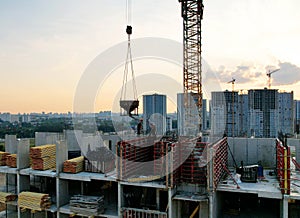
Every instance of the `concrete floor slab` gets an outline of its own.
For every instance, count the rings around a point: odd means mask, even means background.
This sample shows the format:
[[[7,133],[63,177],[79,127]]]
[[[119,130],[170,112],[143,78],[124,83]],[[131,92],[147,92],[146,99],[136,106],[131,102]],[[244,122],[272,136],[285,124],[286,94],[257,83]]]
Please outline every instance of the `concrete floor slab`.
[[[276,177],[277,176],[271,176],[269,175],[269,171],[266,170],[264,171],[265,179],[261,180],[259,180],[255,183],[250,183],[242,182],[238,184],[240,188],[238,190],[237,186],[231,178],[229,177],[225,179],[220,182],[217,188],[217,191],[238,192],[239,193],[248,193],[257,194],[258,196],[259,197],[277,199],[282,199],[282,194],[280,189],[279,188],[279,183]],[[234,175],[234,173],[231,174]]]

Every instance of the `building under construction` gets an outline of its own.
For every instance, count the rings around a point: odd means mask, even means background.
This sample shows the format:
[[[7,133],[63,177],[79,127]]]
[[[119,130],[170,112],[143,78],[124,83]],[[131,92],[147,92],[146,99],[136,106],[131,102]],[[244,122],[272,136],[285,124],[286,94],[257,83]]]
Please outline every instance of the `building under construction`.
[[[196,140],[175,140],[171,138],[166,138],[157,141],[150,137],[142,137],[138,139],[117,142],[115,147],[104,146],[96,147],[91,143],[96,136],[82,135],[81,142],[87,147],[87,152],[82,156],[74,158],[74,151],[69,152],[73,142],[70,137],[51,135],[46,136],[42,142],[40,135],[37,141],[43,144],[30,148],[28,139],[17,140],[15,136],[6,136],[6,152],[0,153],[1,163],[0,172],[4,182],[1,185],[0,200],[3,206],[0,217],[121,217],[125,218],[134,217],[167,217],[171,218],[190,217],[299,217],[300,211],[300,176],[299,171],[300,165],[297,161],[300,157],[300,141],[291,139],[287,140],[244,138],[226,138],[218,139],[211,143],[206,143]],[[15,166],[10,157],[13,153],[15,158]],[[53,140],[60,138],[55,144],[48,144]],[[54,157],[54,165],[51,161]]]

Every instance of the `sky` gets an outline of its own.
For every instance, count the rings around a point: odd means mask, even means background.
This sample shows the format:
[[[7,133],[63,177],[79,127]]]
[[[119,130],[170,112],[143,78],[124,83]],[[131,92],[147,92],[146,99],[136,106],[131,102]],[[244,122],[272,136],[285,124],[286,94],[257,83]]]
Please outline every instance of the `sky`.
[[[0,0],[0,7],[0,79],[0,112],[22,113],[39,112],[64,112],[73,111],[73,102],[77,87],[86,69],[93,60],[100,54],[113,46],[126,41],[127,36],[124,30],[127,24],[126,13],[126,0],[28,0],[24,1],[14,0]],[[294,91],[294,99],[300,99],[300,27],[300,14],[298,10],[300,6],[300,2],[296,0],[230,0],[224,1],[210,0],[204,2],[204,17],[202,29],[202,56],[217,77],[221,88],[231,90],[231,84],[227,84],[232,78],[236,79],[235,90],[245,90],[255,88],[263,88],[267,86],[266,70],[281,69],[272,75],[272,87],[284,91]],[[182,19],[180,15],[180,5],[177,0],[150,1],[142,0],[132,0],[131,24],[134,28],[133,39],[145,37],[156,37],[170,39],[182,43]],[[136,71],[147,73],[169,73],[169,77],[182,83],[182,70],[180,66],[156,60],[141,60],[134,62]],[[95,100],[95,111],[110,110],[113,104],[111,99],[116,99],[111,90],[115,93],[119,92],[123,75],[123,65],[116,66],[114,79],[103,87],[107,86],[106,91]],[[123,56],[125,61],[126,49]]]

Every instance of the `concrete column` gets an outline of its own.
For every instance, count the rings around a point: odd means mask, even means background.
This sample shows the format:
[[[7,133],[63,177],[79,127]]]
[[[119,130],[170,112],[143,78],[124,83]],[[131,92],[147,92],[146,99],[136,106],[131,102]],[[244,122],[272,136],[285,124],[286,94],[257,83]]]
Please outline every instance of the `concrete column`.
[[[288,195],[284,195],[282,201],[281,199],[280,208],[280,213],[281,211],[280,217],[283,218],[287,218],[288,216],[288,200],[289,196]]]
[[[168,217],[170,218],[174,217],[172,215],[172,197],[173,195],[172,190],[170,187],[168,190],[168,206],[169,204],[168,213]]]
[[[156,209],[159,210],[160,208],[160,190],[158,189],[156,189]]]
[[[118,217],[121,217],[121,211],[123,200],[123,196],[122,198],[123,194],[123,189],[119,181],[118,184]]]
[[[182,202],[181,201],[177,201],[177,212],[176,216],[177,214],[176,218],[182,217],[181,216],[181,212]]]
[[[199,214],[199,218],[205,218],[209,217],[209,216],[208,212],[209,214],[208,202],[204,201],[203,201],[201,202],[200,203]]]
[[[209,212],[208,217],[210,218],[214,218],[216,217],[214,203],[215,197],[215,193],[213,192],[209,192],[208,199],[209,197],[209,203],[208,201],[209,206],[208,210]]]

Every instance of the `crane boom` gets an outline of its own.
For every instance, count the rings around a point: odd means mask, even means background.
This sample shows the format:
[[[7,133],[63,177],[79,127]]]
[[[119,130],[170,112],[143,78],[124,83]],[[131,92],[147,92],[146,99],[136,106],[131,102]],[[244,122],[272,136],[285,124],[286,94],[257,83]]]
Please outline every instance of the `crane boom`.
[[[266,74],[268,77],[268,88],[271,89],[271,75],[276,72],[280,70],[281,69],[275,69],[277,70],[270,71]]]
[[[201,53],[201,21],[203,18],[203,11],[204,7],[203,4],[203,0],[179,0],[180,4],[181,3],[183,23],[183,40],[184,48],[183,73],[184,93],[191,93],[193,97],[198,108],[199,116],[200,132],[202,129],[202,76]]]

